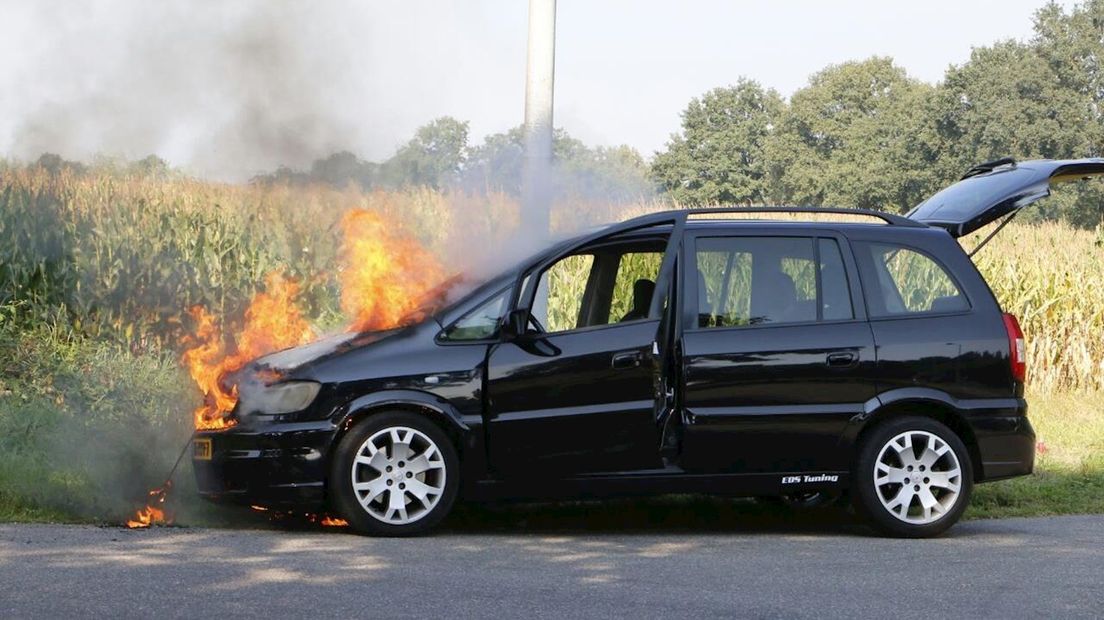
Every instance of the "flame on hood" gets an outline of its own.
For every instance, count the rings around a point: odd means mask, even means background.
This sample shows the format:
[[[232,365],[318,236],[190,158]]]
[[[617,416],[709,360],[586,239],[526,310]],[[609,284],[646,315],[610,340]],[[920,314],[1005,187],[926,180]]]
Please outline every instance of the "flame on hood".
[[[256,295],[246,311],[243,329],[235,338],[232,346],[227,343],[214,316],[201,306],[192,307],[190,314],[196,321],[197,328],[191,341],[195,344],[184,353],[183,361],[204,396],[204,403],[193,412],[196,430],[227,428],[235,422],[226,416],[234,407],[238,398],[237,386],[226,382],[227,377],[261,355],[307,342],[313,338],[314,332],[296,304],[299,288],[296,282],[287,278],[281,272],[272,272],[266,277],[265,291]]]
[[[338,277],[341,288],[341,307],[350,320],[346,332],[382,331],[411,324],[425,319],[444,298],[447,288],[438,285],[444,280],[444,270],[435,255],[378,213],[366,210],[351,210],[340,220],[343,236]],[[298,304],[299,284],[279,270],[265,276],[264,291],[255,296],[247,309],[242,329],[231,338],[227,338],[217,318],[201,305],[189,310],[196,326],[194,333],[187,338],[183,362],[203,394],[203,404],[194,411],[195,429],[203,430],[228,428],[236,422],[228,416],[238,402],[238,392],[231,375],[259,357],[308,343],[317,336]],[[267,360],[267,365],[275,370],[292,365],[299,359],[319,356],[346,343],[352,336],[348,334],[319,342],[304,349],[284,352]]]
[[[426,301],[427,294],[445,279],[445,273],[439,261],[433,254],[378,213],[365,210],[351,210],[340,220],[344,239],[340,255],[342,265],[339,277],[342,291],[341,302],[342,310],[352,319],[348,330],[358,332],[375,331],[397,327],[424,319],[425,313],[416,312]]]

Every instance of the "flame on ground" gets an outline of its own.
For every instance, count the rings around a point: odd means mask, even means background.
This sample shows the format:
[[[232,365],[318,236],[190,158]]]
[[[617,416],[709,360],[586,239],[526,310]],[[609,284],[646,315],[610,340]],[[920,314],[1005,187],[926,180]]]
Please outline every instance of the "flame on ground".
[[[171,482],[166,482],[165,486],[153,489],[149,493],[149,500],[146,507],[137,511],[134,518],[126,522],[127,528],[147,528],[154,524],[171,524],[172,520],[171,517],[166,518],[166,512],[163,506],[167,498],[168,493],[171,488]]]

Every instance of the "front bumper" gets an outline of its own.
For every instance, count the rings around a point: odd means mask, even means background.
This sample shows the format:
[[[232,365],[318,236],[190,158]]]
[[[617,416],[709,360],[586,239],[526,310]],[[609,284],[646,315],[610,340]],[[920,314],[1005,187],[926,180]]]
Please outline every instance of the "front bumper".
[[[193,463],[198,491],[203,498],[215,501],[303,509],[321,508],[325,500],[325,483],[329,462],[328,455],[337,427],[328,420],[318,422],[263,424],[252,424],[247,427],[237,426],[225,430],[196,432],[197,449],[193,451]],[[202,444],[210,441],[209,454]]]
[[[1027,404],[1024,399],[1018,398],[998,403],[987,402],[984,406],[965,410],[964,416],[974,435],[981,462],[981,470],[974,474],[978,482],[991,481],[1031,474],[1033,470],[1036,450],[1036,435],[1027,415]]]

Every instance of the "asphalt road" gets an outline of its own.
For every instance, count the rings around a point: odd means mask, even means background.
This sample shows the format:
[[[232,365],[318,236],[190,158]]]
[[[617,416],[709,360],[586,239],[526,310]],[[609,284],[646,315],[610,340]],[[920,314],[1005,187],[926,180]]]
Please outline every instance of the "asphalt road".
[[[86,526],[0,525],[0,618],[109,617],[113,618],[334,617],[425,618],[445,617],[676,617],[819,618],[841,617],[1104,618],[1104,516],[965,522],[944,538],[924,541],[883,540],[848,528],[724,528],[703,533],[656,528],[585,530],[549,532],[483,531],[467,527],[420,539],[367,539],[340,532],[166,528],[141,531]]]

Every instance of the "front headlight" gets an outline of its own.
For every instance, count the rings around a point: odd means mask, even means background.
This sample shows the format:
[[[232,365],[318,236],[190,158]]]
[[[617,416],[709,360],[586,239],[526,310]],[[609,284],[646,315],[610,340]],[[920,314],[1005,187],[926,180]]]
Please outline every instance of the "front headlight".
[[[239,403],[240,411],[246,414],[255,413],[272,415],[290,413],[305,409],[313,402],[320,390],[322,384],[312,381],[290,381],[266,386],[264,385],[240,386]]]

